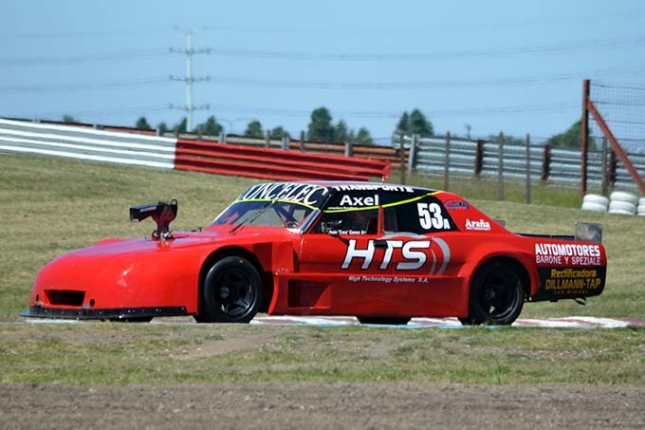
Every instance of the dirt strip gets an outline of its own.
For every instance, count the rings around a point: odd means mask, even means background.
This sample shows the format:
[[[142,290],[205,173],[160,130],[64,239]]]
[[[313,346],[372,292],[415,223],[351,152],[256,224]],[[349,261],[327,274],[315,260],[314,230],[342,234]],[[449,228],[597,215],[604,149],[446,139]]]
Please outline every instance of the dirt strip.
[[[0,384],[0,428],[7,429],[133,429],[215,428],[220,429],[390,429],[446,428],[474,429],[503,428],[526,429],[561,428],[576,429],[629,429],[645,427],[645,388],[631,386],[601,385],[571,385],[481,386],[457,384],[423,384],[406,383],[351,384],[276,383],[268,384],[215,384],[159,386],[75,386],[56,384]]]

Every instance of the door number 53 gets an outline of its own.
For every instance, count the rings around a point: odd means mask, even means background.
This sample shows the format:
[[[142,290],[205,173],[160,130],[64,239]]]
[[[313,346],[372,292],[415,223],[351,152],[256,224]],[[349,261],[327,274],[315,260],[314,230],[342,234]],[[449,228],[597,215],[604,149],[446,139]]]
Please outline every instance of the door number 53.
[[[436,230],[449,229],[450,227],[449,220],[442,216],[441,207],[438,203],[417,203],[420,224],[423,229],[428,230]]]

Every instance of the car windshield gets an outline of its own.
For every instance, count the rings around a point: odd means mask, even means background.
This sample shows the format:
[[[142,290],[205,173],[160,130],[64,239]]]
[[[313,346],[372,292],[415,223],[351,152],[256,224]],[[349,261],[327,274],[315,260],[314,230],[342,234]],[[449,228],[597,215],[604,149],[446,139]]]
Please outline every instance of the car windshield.
[[[240,225],[271,226],[289,228],[297,228],[302,225],[303,221],[315,210],[312,207],[294,202],[274,201],[239,201],[232,204],[217,217],[210,225],[229,225],[236,226]]]

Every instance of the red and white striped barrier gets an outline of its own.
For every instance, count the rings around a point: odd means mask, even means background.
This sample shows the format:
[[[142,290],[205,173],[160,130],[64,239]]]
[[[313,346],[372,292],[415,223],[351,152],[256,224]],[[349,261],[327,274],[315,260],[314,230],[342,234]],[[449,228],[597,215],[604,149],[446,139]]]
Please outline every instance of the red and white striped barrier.
[[[130,165],[169,169],[196,171],[224,175],[241,176],[261,179],[290,181],[307,180],[348,180],[365,181],[373,178],[388,179],[390,171],[390,161],[330,154],[308,153],[298,151],[219,143],[219,142],[169,138],[138,134],[108,131],[55,124],[46,124],[0,119],[0,152],[22,153]]]

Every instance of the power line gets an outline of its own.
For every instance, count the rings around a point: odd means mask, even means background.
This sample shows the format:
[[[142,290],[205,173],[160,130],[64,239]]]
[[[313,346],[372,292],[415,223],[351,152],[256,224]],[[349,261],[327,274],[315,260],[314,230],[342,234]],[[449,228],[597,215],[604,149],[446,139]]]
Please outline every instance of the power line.
[[[641,75],[645,73],[645,67],[641,65],[625,67],[608,68],[579,73],[530,76],[513,78],[499,78],[471,80],[392,81],[372,82],[337,82],[284,80],[222,76],[209,76],[198,78],[192,77],[191,65],[187,64],[187,78],[170,76],[170,80],[179,80],[187,83],[187,106],[192,105],[192,82],[208,81],[214,84],[249,86],[267,88],[305,89],[328,90],[377,90],[381,91],[392,90],[408,90],[503,86],[539,84],[552,84],[560,82],[571,82],[590,77],[605,77],[609,75]],[[113,89],[167,83],[169,78],[159,77],[116,80],[59,84],[36,84],[0,86],[0,93],[8,94],[31,93],[76,92],[86,90]],[[188,110],[185,106],[176,106],[172,107]],[[200,110],[209,106],[201,106]],[[193,105],[193,110],[199,109]]]
[[[33,57],[10,59],[0,59],[0,67],[22,67],[37,66],[60,65],[66,65],[95,62],[133,60],[167,56],[168,52],[164,50],[156,49],[144,50],[117,52],[97,53],[69,56],[41,57]]]
[[[167,77],[158,77],[156,78],[144,78],[127,80],[109,81],[100,81],[80,83],[60,84],[40,84],[22,85],[6,86],[0,87],[0,93],[7,94],[34,93],[76,92],[86,90],[112,89],[128,87],[136,87],[144,85],[154,85],[168,82]]]
[[[0,41],[6,41],[32,39],[74,39],[97,38],[108,37],[112,38],[117,37],[131,37],[135,35],[149,35],[152,33],[167,33],[168,27],[146,27],[139,26],[135,29],[131,30],[107,31],[86,31],[64,32],[46,32],[18,33],[14,32],[10,33],[4,33],[0,32]]]
[[[452,80],[363,82],[325,82],[265,79],[222,76],[209,76],[201,78],[180,78],[172,76],[169,79],[187,82],[187,90],[189,82],[208,81],[214,84],[249,86],[270,88],[333,90],[354,90],[358,91],[371,90],[385,91],[390,90],[408,90],[483,87],[540,84],[550,84],[576,81],[590,76],[597,77],[611,75],[637,75],[645,73],[645,66],[634,66],[596,70],[585,73],[547,75],[512,78],[499,78],[472,80]],[[64,84],[39,84],[0,86],[0,93],[8,94],[33,93],[75,92],[87,90],[111,89],[168,83],[168,77],[153,77],[124,80],[118,80],[87,82]],[[187,94],[187,105],[192,104],[192,88]],[[186,106],[176,106],[172,107],[187,110]],[[209,107],[205,105],[198,108],[203,109]],[[193,106],[193,110],[199,109]]]
[[[439,80],[394,82],[390,81],[376,82],[364,82],[342,83],[269,79],[236,77],[216,76],[210,78],[210,82],[217,84],[248,86],[273,88],[335,90],[404,90],[435,89],[516,85],[539,84],[551,84],[559,82],[577,81],[589,76],[600,76],[624,74],[644,74],[645,70],[644,66],[625,68],[604,69],[583,73],[549,75],[512,78],[499,78],[472,80]]]
[[[216,48],[210,48],[210,52],[215,55],[230,57],[300,61],[330,61],[353,62],[401,62],[424,61],[442,61],[447,59],[478,58],[487,58],[512,57],[516,56],[554,53],[563,54],[575,52],[583,52],[630,47],[645,46],[645,37],[624,37],[609,39],[596,39],[575,44],[559,44],[535,46],[528,46],[496,50],[438,51],[434,52],[349,54],[327,53],[318,54],[305,52],[271,51],[259,50]]]
[[[604,25],[612,21],[619,21],[623,23],[632,20],[642,20],[643,10],[638,8],[626,10],[618,10],[613,6],[611,14],[596,10],[585,15],[583,11],[578,10],[575,15],[565,15],[553,14],[545,18],[538,18],[530,17],[520,20],[514,19],[510,20],[480,21],[475,24],[458,19],[439,22],[428,21],[427,26],[419,25],[409,25],[393,22],[388,23],[386,29],[389,34],[427,34],[429,29],[444,33],[450,31],[461,32],[465,30],[480,30],[488,28],[493,28],[497,30],[519,27],[524,30],[533,26],[539,26],[539,31],[545,31],[545,26],[564,26],[571,27],[572,23],[583,23],[593,29],[593,21],[599,21]],[[316,35],[339,34],[373,34],[382,35],[384,30],[384,24],[376,22],[369,22],[362,24],[353,23],[346,25],[340,25],[333,23],[308,22],[301,26],[294,23],[287,26],[283,25],[245,26],[238,22],[228,25],[224,22],[218,22],[218,26],[201,27],[200,31],[213,33],[274,34]],[[138,25],[135,29],[129,29],[114,31],[97,30],[93,31],[35,32],[0,32],[0,41],[7,40],[44,39],[74,39],[78,38],[127,37],[138,35],[156,33],[167,33],[170,28],[153,26],[143,27]]]
[[[41,119],[56,117],[60,117],[64,115],[71,115],[77,117],[94,117],[117,116],[121,116],[146,113],[146,114],[167,112],[171,110],[171,108],[167,106],[149,106],[145,107],[123,107],[106,109],[86,110],[79,110],[49,111],[39,112],[19,115],[12,112],[12,117],[29,117]],[[0,115],[0,117],[8,117],[8,115]]]
[[[428,116],[435,117],[440,116],[481,115],[498,114],[502,113],[510,115],[515,114],[561,112],[579,110],[579,103],[551,103],[551,104],[485,107],[475,108],[470,107],[449,109],[437,109],[427,111]],[[293,109],[283,109],[241,106],[220,104],[211,106],[211,110],[219,112],[228,112],[243,115],[263,114],[270,115],[276,115],[290,117],[307,117],[311,115],[311,110]],[[371,118],[376,119],[399,118],[402,112],[398,111],[380,111],[359,110],[355,111],[339,111],[335,112],[336,116],[342,116],[360,118]]]
[[[196,50],[180,48],[171,48],[171,53],[183,53],[190,57],[195,54],[208,54],[226,57],[302,61],[359,62],[395,62],[434,61],[478,57],[487,58],[512,57],[516,56],[555,53],[568,53],[612,49],[624,47],[634,47],[645,46],[645,38],[637,36],[606,39],[596,39],[567,45],[561,44],[534,46],[527,46],[497,50],[435,51],[437,52],[344,54],[336,53],[322,53],[318,54],[305,52],[234,49],[217,47]],[[147,49],[119,52],[97,53],[67,56],[34,57],[7,59],[0,59],[0,67],[21,67],[51,65],[66,65],[93,62],[135,60],[167,56],[169,51],[161,49]]]

